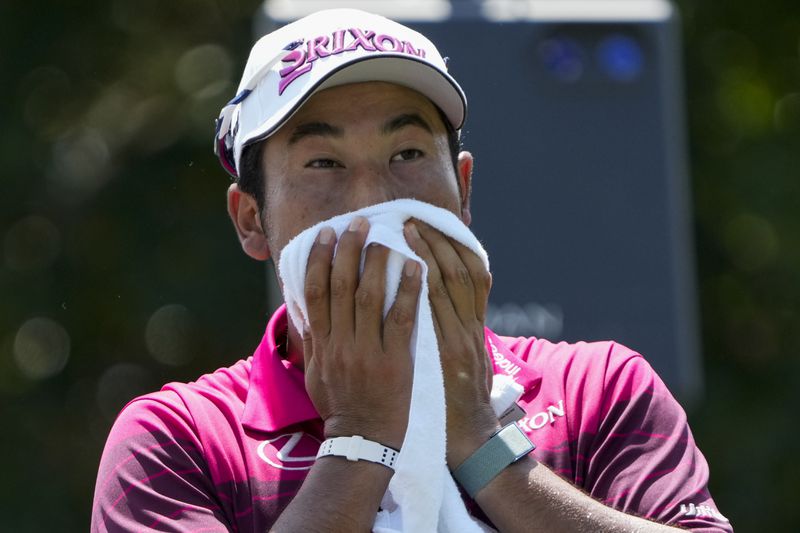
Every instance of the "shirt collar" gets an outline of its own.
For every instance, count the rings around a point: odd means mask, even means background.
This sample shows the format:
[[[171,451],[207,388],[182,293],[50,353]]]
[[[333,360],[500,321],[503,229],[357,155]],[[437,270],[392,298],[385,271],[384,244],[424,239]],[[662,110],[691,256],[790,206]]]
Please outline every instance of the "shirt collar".
[[[288,327],[287,307],[283,305],[278,308],[269,321],[264,335],[254,354],[249,386],[242,422],[247,429],[266,432],[273,432],[289,426],[320,418],[306,391],[303,372],[283,358],[279,353],[277,339],[285,337]],[[486,348],[496,374],[504,373],[509,375],[527,391],[531,390],[541,384],[541,372],[528,361],[523,361],[512,352],[498,336],[486,327],[485,332]]]
[[[271,317],[261,342],[254,353],[249,385],[242,422],[247,429],[266,432],[272,432],[292,425],[320,418],[305,389],[303,372],[280,356],[277,339],[285,336],[288,326],[286,307],[282,305]]]

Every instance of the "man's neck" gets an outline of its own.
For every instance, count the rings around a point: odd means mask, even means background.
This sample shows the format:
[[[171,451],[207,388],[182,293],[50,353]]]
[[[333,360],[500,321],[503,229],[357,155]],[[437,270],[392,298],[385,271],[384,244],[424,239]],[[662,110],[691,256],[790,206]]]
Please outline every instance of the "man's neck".
[[[293,326],[290,319],[289,322],[285,341],[278,347],[282,357],[286,359],[294,366],[304,371],[303,339]]]

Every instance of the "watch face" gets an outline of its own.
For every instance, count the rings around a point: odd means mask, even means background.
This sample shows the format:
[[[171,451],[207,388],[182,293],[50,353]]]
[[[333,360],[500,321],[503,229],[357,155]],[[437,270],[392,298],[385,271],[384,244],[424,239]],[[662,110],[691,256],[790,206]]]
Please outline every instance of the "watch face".
[[[517,424],[513,423],[503,428],[463,463],[453,474],[457,482],[474,498],[478,491],[508,466],[531,452],[535,447]]]
[[[523,457],[535,449],[535,446],[517,424],[514,423],[507,426],[498,434],[515,457],[515,461]]]

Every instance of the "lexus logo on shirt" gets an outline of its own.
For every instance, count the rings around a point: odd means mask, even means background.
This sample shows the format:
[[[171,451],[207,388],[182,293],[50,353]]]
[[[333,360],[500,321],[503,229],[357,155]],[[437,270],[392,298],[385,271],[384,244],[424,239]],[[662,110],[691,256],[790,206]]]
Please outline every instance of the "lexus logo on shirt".
[[[257,454],[263,461],[276,468],[284,470],[310,470],[314,463],[316,455],[321,443],[318,439],[302,432],[296,432],[278,436],[260,443],[257,449]]]

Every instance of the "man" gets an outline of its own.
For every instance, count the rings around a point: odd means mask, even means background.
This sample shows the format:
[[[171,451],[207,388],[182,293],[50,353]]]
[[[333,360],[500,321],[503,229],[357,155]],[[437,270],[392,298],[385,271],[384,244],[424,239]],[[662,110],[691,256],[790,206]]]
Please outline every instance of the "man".
[[[405,436],[412,380],[409,346],[422,279],[419,264],[407,261],[394,304],[382,318],[387,250],[379,245],[363,249],[370,222],[357,217],[341,236],[323,227],[310,252],[305,283],[309,328],[297,332],[282,307],[274,314],[254,356],[188,384],[174,384],[128,403],[115,423],[102,458],[96,488],[92,527],[93,531],[355,531],[371,529],[393,471],[384,461],[345,454],[314,457],[325,439],[365,440],[384,450],[401,450]],[[641,356],[615,343],[552,344],[543,340],[500,337],[483,327],[491,277],[474,253],[425,224],[411,219],[405,225],[404,238],[426,265],[446,392],[447,465],[466,491],[465,500],[472,514],[501,531],[672,531],[676,527],[702,531],[732,531],[707,492],[708,468],[690,434],[685,415]],[[228,209],[245,253],[258,260],[276,259],[293,236],[322,220],[388,200],[411,197],[450,211],[468,224],[473,158],[459,150],[458,138],[467,102],[434,45],[420,34],[386,19],[354,10],[335,10],[308,16],[267,36],[254,46],[237,95],[220,113],[215,140],[222,165],[238,179],[228,190]],[[490,406],[489,390],[493,372],[511,375],[524,389],[518,426],[502,424]],[[492,452],[508,430],[524,434],[538,446],[534,452],[501,461]]]

